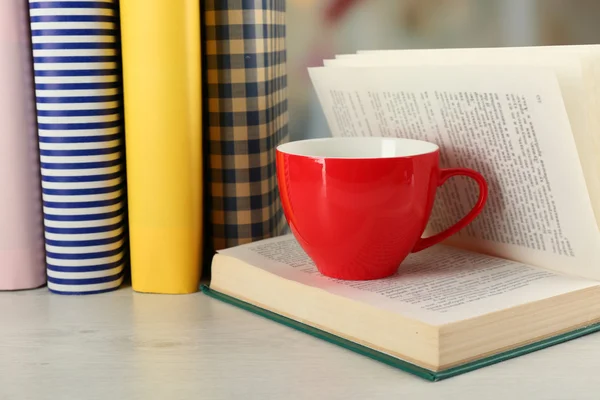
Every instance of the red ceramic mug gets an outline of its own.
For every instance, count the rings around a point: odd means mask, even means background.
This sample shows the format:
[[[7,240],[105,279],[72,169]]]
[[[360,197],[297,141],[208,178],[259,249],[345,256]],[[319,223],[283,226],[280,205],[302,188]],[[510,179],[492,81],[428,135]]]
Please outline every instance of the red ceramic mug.
[[[433,143],[409,139],[370,137],[330,138],[294,141],[278,146],[276,150],[277,176],[283,210],[294,236],[322,274],[333,278],[349,280],[368,280],[386,277],[395,274],[404,259],[411,253],[425,249],[451,236],[469,224],[482,210],[486,201],[488,189],[484,177],[475,170],[463,168],[440,169],[439,164],[439,147]],[[449,177],[463,175],[474,179],[479,184],[479,198],[473,209],[459,221],[444,231],[427,238],[421,237],[428,223],[437,190]]]

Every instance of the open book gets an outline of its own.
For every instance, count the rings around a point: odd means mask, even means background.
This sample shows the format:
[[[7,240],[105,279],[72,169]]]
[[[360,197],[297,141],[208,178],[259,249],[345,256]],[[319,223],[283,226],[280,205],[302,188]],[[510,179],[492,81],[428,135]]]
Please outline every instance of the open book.
[[[397,136],[431,141],[441,146],[441,167],[468,167],[482,172],[491,188],[486,208],[471,225],[441,245],[408,256],[394,277],[372,281],[341,281],[321,276],[292,236],[283,236],[223,250],[213,258],[211,285],[206,292],[434,381],[600,329],[600,111],[600,46],[547,47],[386,51],[366,51],[325,61],[323,67],[310,68],[310,75],[333,136]],[[475,200],[467,186],[470,182],[457,177],[440,188],[432,216],[424,236],[440,231],[467,213]]]

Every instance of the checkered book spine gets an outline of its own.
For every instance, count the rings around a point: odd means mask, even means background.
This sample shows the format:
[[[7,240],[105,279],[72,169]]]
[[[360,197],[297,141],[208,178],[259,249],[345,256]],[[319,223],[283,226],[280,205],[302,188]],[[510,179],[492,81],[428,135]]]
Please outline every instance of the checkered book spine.
[[[287,226],[279,201],[275,165],[275,148],[287,139],[288,110],[287,103],[285,0],[207,0],[203,2],[204,14],[204,42],[208,112],[208,149],[210,225],[211,244],[215,250],[233,246],[281,234]]]
[[[119,70],[117,5],[115,0],[91,1],[59,1],[29,0],[40,158],[48,288],[55,293],[68,294],[87,294],[105,292],[118,288],[123,280],[126,257],[125,177],[122,144],[122,126],[120,104],[121,91]]]

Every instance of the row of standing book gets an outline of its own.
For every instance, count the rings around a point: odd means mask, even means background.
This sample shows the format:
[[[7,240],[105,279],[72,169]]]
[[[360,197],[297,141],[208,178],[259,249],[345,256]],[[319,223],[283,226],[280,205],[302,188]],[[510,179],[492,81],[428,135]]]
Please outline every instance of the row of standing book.
[[[281,233],[285,223],[277,195],[273,149],[287,137],[287,117],[284,1],[183,1],[179,2],[131,0],[120,3],[116,0],[84,1],[8,0],[0,2],[0,221],[0,291],[46,287],[59,294],[93,294],[119,289],[130,272],[133,290],[156,293],[187,293],[198,291],[203,261],[216,250]]]

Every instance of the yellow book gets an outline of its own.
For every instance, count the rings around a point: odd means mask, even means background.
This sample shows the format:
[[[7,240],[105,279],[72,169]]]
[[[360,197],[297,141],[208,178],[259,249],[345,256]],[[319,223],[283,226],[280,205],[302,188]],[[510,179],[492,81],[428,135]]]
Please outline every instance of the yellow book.
[[[176,3],[165,0],[148,1],[140,0],[125,0],[120,3],[122,40],[129,220],[132,282],[133,289],[140,292],[165,293],[189,293],[197,291],[201,272],[202,196],[200,14],[198,1],[186,0]]]

